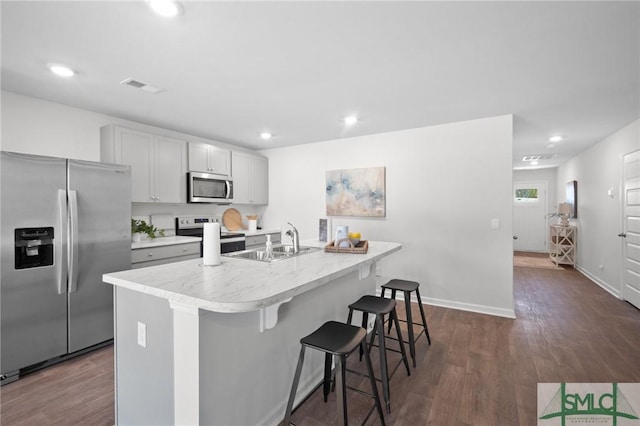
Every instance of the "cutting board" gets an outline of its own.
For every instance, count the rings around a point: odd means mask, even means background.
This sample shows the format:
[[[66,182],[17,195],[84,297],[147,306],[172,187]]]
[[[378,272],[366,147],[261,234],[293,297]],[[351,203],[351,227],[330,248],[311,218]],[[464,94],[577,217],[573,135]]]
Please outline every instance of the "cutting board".
[[[244,229],[244,228],[240,212],[234,208],[228,208],[223,214],[222,218],[223,224],[228,230],[233,231]]]

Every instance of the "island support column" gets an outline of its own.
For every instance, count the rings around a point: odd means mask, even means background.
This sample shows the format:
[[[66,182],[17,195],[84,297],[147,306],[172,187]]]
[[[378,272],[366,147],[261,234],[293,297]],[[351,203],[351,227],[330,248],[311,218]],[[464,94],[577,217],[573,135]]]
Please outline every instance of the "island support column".
[[[199,333],[200,311],[196,306],[170,301],[170,306],[173,312],[173,348],[174,370],[174,415],[175,425],[199,425],[199,399],[200,361],[199,357],[200,349]]]

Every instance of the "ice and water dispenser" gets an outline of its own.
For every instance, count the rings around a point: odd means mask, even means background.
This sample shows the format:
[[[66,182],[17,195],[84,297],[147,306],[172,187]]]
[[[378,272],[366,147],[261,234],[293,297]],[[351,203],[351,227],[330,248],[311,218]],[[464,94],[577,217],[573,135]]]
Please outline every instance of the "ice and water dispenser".
[[[40,228],[21,228],[15,229],[15,269],[23,269],[53,265],[54,257],[54,227],[42,227]]]

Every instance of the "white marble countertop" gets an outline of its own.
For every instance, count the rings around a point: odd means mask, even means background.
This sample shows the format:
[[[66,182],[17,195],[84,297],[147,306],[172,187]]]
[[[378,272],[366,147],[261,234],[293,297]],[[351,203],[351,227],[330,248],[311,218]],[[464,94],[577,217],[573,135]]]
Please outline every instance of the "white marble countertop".
[[[111,273],[103,275],[103,282],[184,304],[215,312],[246,312],[260,309],[282,302],[375,262],[401,249],[400,243],[369,241],[368,254],[327,253],[322,250],[269,263],[236,258],[222,257],[222,263],[217,266],[202,266],[202,259],[197,259],[120,272]],[[305,241],[301,245],[323,247],[326,243]]]
[[[199,237],[179,236],[169,236],[167,237],[158,237],[154,239],[145,239],[138,242],[132,242],[131,246],[133,250],[138,249],[149,248],[163,246],[183,244],[199,242],[203,239]]]

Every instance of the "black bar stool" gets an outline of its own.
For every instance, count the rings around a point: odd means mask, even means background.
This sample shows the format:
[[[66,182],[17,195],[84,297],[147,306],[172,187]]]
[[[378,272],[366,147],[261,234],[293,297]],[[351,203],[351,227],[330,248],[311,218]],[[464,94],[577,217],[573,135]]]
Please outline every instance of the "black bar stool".
[[[431,345],[431,341],[419,290],[419,283],[412,281],[397,279],[393,279],[381,286],[381,297],[384,297],[386,289],[391,289],[391,298],[395,300],[397,291],[403,291],[404,297],[407,320],[399,320],[407,323],[408,334],[410,350],[414,368],[416,367],[415,348],[415,342],[423,333],[425,334],[429,345]],[[422,324],[413,322],[411,310],[411,293],[416,291],[417,300],[422,320]],[[424,328],[414,337],[413,325],[420,325]],[[391,322],[389,322],[388,333],[391,329]]]
[[[335,361],[338,411],[344,425],[348,425],[346,391],[346,358],[359,346],[364,353],[373,394],[365,394],[372,397],[382,425],[385,425],[384,417],[376,385],[370,358],[366,348],[366,330],[360,327],[333,321],[329,321],[312,333],[300,340],[301,349],[288,403],[286,408],[284,426],[290,425],[292,410],[304,360],[305,348],[309,347],[325,353],[325,366],[323,382],[322,383],[325,403],[330,390],[332,356]],[[367,415],[365,423],[373,411],[373,406]],[[352,389],[364,393],[359,389],[348,387]]]
[[[371,349],[376,333],[379,337],[379,349],[381,369],[381,380],[383,391],[383,395],[388,411],[390,411],[389,378],[395,373],[401,362],[404,362],[408,376],[410,374],[410,370],[405,350],[398,320],[395,308],[396,304],[395,300],[366,295],[349,305],[349,311],[347,323],[351,323],[354,309],[362,312],[362,326],[366,329],[368,321],[368,315],[372,314],[376,316],[376,324],[371,335],[371,341],[367,349],[367,352]],[[400,350],[400,352],[390,348],[386,348],[385,342],[384,323],[384,316],[390,314],[389,322],[395,322]],[[396,366],[391,374],[388,373],[388,367],[386,354],[386,350],[402,353],[402,359]]]

